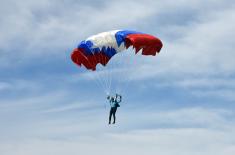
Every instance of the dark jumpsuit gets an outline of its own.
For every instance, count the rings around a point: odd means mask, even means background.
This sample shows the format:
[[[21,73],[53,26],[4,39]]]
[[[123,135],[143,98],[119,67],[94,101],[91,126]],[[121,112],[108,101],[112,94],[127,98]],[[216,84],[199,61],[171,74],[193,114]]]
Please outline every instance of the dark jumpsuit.
[[[115,100],[110,99],[109,102],[110,100],[110,105],[111,107],[109,115],[109,125],[111,122],[111,118],[113,115],[113,124],[115,124],[116,118],[115,113],[116,115],[117,108],[116,103],[120,103],[121,101],[118,102],[115,98]]]

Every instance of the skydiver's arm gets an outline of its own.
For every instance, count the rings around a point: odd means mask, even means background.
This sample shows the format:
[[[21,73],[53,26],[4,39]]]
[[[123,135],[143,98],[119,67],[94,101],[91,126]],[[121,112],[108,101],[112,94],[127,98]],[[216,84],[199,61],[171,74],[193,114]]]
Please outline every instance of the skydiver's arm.
[[[119,104],[122,100],[122,96],[119,96],[120,100]]]

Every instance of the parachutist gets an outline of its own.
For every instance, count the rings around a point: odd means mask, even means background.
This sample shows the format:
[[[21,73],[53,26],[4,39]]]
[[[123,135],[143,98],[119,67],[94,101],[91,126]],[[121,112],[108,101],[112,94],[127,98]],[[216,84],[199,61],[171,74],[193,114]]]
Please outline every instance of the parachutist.
[[[149,34],[136,31],[128,30],[112,30],[114,31],[109,31],[96,34],[89,37],[81,41],[77,46],[71,53],[71,60],[79,67],[83,66],[88,70],[92,70],[91,76],[95,77],[97,84],[101,86],[106,91],[117,86],[112,86],[112,84],[117,82],[112,82],[112,77],[115,77],[116,72],[113,72],[111,68],[109,68],[104,72],[101,70],[98,72],[96,72],[96,68],[98,64],[103,66],[107,66],[108,62],[111,61],[118,64],[119,63],[112,59],[114,55],[124,52],[126,52],[129,47],[133,47],[133,53],[137,54],[140,51],[140,55],[147,56],[156,56],[161,50],[163,46],[162,41],[158,38],[154,36]],[[113,97],[108,94],[107,99],[109,101],[111,107],[109,117],[109,123],[110,125],[112,115],[114,120],[113,123],[114,125],[116,118],[115,114],[118,106],[120,107],[119,103],[122,101],[122,95],[117,94]],[[128,63],[128,57],[123,57],[122,60],[127,60]],[[107,73],[108,76],[99,76],[104,74],[102,73]],[[126,68],[125,65],[119,62],[121,66]]]
[[[111,118],[113,115],[113,124],[115,124],[116,118],[116,114],[115,116],[118,107],[120,107],[119,103],[122,101],[122,96],[117,94],[116,95],[115,97],[109,96],[107,96],[107,98],[109,101],[111,107],[109,115],[109,125],[111,122]]]

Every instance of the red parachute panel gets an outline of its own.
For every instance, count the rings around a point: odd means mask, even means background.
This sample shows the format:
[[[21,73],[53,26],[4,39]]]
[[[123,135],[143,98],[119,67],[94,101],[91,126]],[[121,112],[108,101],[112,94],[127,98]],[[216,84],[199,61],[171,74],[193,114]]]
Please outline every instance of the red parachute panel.
[[[126,48],[130,48],[128,47],[133,46],[135,49],[137,54],[140,49],[143,49],[142,52],[143,55],[151,55],[155,56],[157,52],[158,53],[159,53],[163,45],[161,41],[157,38],[151,35],[145,34],[130,34],[126,36],[125,42]]]

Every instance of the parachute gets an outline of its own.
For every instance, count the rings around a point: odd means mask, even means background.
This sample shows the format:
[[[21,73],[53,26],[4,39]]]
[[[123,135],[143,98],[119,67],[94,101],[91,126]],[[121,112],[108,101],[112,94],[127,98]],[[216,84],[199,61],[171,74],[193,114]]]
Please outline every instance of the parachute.
[[[110,94],[112,91],[116,94],[121,85],[121,81],[126,81],[125,87],[127,87],[127,72],[131,72],[130,71],[123,61],[131,62],[131,57],[124,57],[123,54],[125,54],[128,48],[132,46],[135,51],[135,55],[146,55],[154,56],[159,53],[163,45],[160,39],[152,35],[140,32],[128,30],[115,30],[113,31],[109,31],[100,33],[96,35],[91,36],[85,40],[81,41],[75,49],[71,52],[71,58],[74,63],[80,67],[83,66],[88,70],[91,71],[91,77],[95,79],[98,86],[104,90],[106,94]],[[115,71],[113,66],[117,65],[118,63],[121,64],[124,69],[120,69]],[[116,53],[119,57],[113,58]],[[132,49],[130,54],[134,53]],[[99,69],[101,70],[97,70],[97,66]],[[119,71],[121,70],[124,74]],[[113,60],[118,60],[116,62]],[[122,93],[121,91],[117,93]]]
[[[113,30],[115,31],[110,31],[97,34],[90,37],[85,40],[81,41],[77,48],[74,49],[71,55],[71,58],[73,62],[79,66],[83,65],[84,66],[89,70],[95,71],[96,69],[97,64],[102,64],[104,67],[110,61],[113,56],[127,49],[131,46],[136,49],[135,50],[136,55],[142,48],[142,55],[150,55],[155,56],[157,52],[158,53],[159,53],[163,45],[160,39],[157,38],[151,35],[135,31],[125,30]]]

